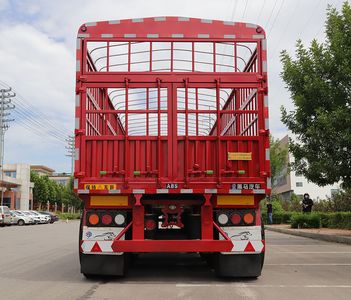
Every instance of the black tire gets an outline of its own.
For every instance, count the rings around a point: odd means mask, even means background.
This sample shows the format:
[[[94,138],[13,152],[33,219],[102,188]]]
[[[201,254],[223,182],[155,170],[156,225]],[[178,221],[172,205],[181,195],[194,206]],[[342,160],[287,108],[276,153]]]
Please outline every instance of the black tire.
[[[18,220],[17,224],[18,226],[22,226],[25,225],[25,221],[21,219],[19,220]]]

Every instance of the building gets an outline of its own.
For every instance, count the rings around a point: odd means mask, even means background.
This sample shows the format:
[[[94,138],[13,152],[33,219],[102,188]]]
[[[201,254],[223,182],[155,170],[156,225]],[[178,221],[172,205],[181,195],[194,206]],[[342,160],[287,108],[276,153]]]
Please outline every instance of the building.
[[[1,200],[2,205],[8,206],[11,209],[28,210],[33,208],[33,193],[34,183],[30,181],[30,172],[33,171],[37,172],[41,176],[48,176],[52,180],[62,185],[68,185],[70,178],[70,174],[60,173],[55,173],[55,170],[43,165],[32,165],[20,163],[18,164],[5,164],[3,168],[3,175],[0,179],[0,187],[2,202]]]
[[[281,195],[285,199],[290,199],[293,193],[302,198],[304,193],[308,193],[313,200],[325,199],[332,196],[333,194],[338,192],[340,188],[340,184],[329,185],[322,187],[315,184],[309,181],[303,176],[299,174],[292,170],[289,171],[287,167],[286,167],[277,178],[273,184],[273,193]],[[288,135],[287,135],[279,141],[282,148],[288,147],[289,139]],[[288,155],[288,162],[290,163],[294,162],[294,158],[290,152]]]
[[[50,168],[46,166],[40,165],[32,165],[31,168],[31,170],[36,172],[39,176],[48,176],[49,178],[50,179],[54,181],[58,184],[66,186],[69,183],[70,179],[70,174],[64,173],[56,173],[55,170]]]
[[[34,184],[30,180],[30,164],[5,164],[3,168],[3,175],[0,181],[0,185],[2,201],[2,205],[8,206],[11,209],[27,210],[32,209],[33,205],[33,190]]]

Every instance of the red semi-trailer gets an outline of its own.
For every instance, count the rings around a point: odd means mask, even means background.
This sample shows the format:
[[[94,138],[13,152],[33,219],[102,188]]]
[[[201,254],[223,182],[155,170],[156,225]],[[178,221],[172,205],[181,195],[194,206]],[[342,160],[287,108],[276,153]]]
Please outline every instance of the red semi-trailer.
[[[195,252],[212,261],[216,272],[220,276],[256,277],[260,275],[264,259],[265,243],[259,203],[271,190],[270,172],[267,83],[267,58],[265,32],[260,26],[253,24],[181,17],[156,17],[84,23],[79,29],[77,41],[76,82],[75,176],[74,189],[85,203],[80,226],[80,256],[81,272],[85,275],[124,275],[127,257],[134,253],[161,252]]]

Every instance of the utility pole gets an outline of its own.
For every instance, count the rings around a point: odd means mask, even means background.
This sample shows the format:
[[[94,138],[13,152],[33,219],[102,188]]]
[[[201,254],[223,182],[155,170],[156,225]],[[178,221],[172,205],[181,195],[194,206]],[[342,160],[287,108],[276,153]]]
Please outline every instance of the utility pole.
[[[65,147],[67,150],[68,154],[66,154],[67,157],[71,157],[71,176],[73,176],[74,170],[75,152],[75,143],[74,136],[69,136],[66,140],[68,144],[69,145]]]
[[[3,181],[3,174],[4,152],[4,140],[6,130],[9,128],[9,127],[8,123],[15,120],[13,119],[5,118],[10,115],[10,110],[15,108],[15,105],[11,103],[12,99],[10,99],[16,96],[16,94],[12,91],[11,87],[7,89],[0,89],[0,175],[1,185]],[[3,204],[3,198],[4,188],[2,185],[1,190],[1,207]]]

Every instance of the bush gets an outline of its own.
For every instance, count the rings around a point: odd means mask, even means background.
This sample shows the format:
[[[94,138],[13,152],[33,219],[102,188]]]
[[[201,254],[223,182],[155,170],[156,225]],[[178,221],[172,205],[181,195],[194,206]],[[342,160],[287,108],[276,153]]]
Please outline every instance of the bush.
[[[273,224],[286,224],[290,223],[290,220],[293,213],[291,212],[280,212],[274,213],[274,210],[273,212]]]
[[[71,220],[80,219],[80,213],[58,213],[59,218],[62,220],[67,220],[65,219]]]
[[[351,212],[336,212],[338,213],[334,213],[326,214],[328,219],[326,228],[327,227],[331,228],[344,229],[351,229]],[[322,224],[324,227],[323,223]]]
[[[320,215],[315,213],[307,214],[300,213],[296,213],[291,216],[291,227],[294,228],[320,228],[321,224],[321,217]]]

